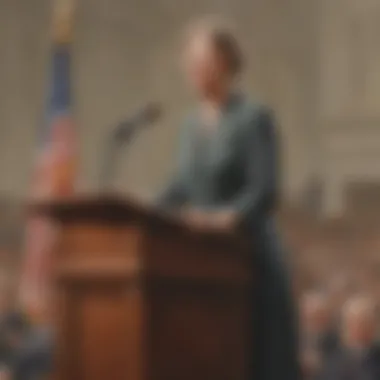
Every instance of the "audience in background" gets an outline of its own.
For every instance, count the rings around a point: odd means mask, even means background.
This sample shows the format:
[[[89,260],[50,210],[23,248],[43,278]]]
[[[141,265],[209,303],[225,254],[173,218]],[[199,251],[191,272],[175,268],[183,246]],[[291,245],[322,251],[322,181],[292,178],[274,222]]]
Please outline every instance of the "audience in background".
[[[3,369],[4,373],[9,373],[12,369],[12,373],[15,365],[15,360],[18,354],[23,346],[29,330],[29,326],[26,320],[22,314],[17,312],[9,312],[5,319],[3,324],[1,334],[3,341],[4,345],[5,359]]]
[[[12,355],[11,344],[12,343],[9,339],[9,333],[8,329],[10,324],[9,321],[9,315],[11,308],[11,291],[10,287],[11,283],[9,277],[4,270],[3,272],[0,272],[0,380],[6,380],[10,379],[10,372]]]
[[[11,303],[10,282],[8,277],[5,272],[0,272],[0,380],[6,379],[9,371],[11,357],[11,353],[7,335],[8,321],[9,313],[11,309]]]
[[[39,380],[50,370],[51,356],[51,341],[50,330],[42,326],[30,326],[26,318],[17,308],[17,303],[14,294],[16,290],[12,276],[4,272],[0,272],[0,380]]]
[[[335,234],[334,230],[326,235],[326,224],[319,231],[317,226],[302,219],[300,223],[284,218],[284,227],[294,252],[293,262],[296,269],[294,281],[297,286],[297,294],[300,304],[301,356],[304,372],[304,380],[380,380],[380,346],[376,341],[379,325],[379,315],[376,308],[380,298],[380,220],[378,226],[367,230],[360,225],[361,232],[351,236]],[[51,332],[43,328],[30,328],[26,321],[17,311],[14,294],[16,289],[15,276],[1,270],[8,267],[0,261],[0,380],[39,380],[49,369],[51,349],[50,342]],[[8,253],[0,250],[0,257],[10,262]],[[346,244],[336,244],[342,241]]]
[[[51,332],[48,327],[38,326],[31,329],[24,339],[18,350],[15,353],[13,357],[12,374],[13,375],[12,380],[36,380],[45,378],[51,371],[52,355],[53,353]]]
[[[337,349],[338,343],[338,335],[336,329],[335,321],[330,307],[329,300],[322,292],[312,291],[305,294],[301,300],[301,320],[302,332],[301,353],[305,378],[310,379],[314,379],[316,375],[320,370],[326,359]]]
[[[326,296],[328,297],[330,310],[332,311],[333,317],[338,324],[339,321],[342,308],[346,302],[355,292],[355,287],[351,278],[347,275],[345,271],[341,271],[333,274],[331,278],[326,287]]]
[[[342,312],[342,323],[341,338],[342,344],[338,350],[325,360],[320,376],[320,380],[376,380],[380,379],[380,347],[376,340],[376,313],[375,304],[373,300],[365,296],[356,296],[349,300],[345,305]]]

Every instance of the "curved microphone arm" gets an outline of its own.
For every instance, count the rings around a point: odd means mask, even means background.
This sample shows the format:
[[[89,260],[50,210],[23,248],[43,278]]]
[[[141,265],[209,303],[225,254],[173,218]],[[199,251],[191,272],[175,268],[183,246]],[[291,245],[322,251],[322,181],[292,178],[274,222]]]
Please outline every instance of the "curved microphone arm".
[[[125,145],[129,145],[136,134],[137,128],[131,124],[130,128],[124,128],[122,136],[118,133],[113,133],[107,140],[104,146],[104,150],[102,156],[101,169],[99,177],[99,186],[102,191],[112,190],[112,185],[115,178],[117,166],[118,159],[117,159],[120,152],[120,148]]]
[[[106,142],[104,154],[102,157],[102,164],[99,181],[100,188],[107,191],[111,186],[114,179],[118,152],[119,154],[120,147],[126,144],[129,145],[137,131],[146,127],[157,120],[161,116],[162,110],[159,104],[155,103],[150,103],[141,109],[131,117],[117,125]]]

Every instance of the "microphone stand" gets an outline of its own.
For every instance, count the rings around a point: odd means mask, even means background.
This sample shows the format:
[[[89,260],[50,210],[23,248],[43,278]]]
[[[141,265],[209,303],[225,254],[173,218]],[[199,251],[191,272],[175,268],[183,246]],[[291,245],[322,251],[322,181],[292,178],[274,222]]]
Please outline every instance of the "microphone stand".
[[[99,179],[99,186],[102,191],[106,192],[112,190],[112,184],[115,177],[116,169],[117,158],[121,147],[126,144],[126,146],[130,144],[138,128],[133,123],[129,126],[122,123],[106,142],[104,152],[102,156],[102,163]]]

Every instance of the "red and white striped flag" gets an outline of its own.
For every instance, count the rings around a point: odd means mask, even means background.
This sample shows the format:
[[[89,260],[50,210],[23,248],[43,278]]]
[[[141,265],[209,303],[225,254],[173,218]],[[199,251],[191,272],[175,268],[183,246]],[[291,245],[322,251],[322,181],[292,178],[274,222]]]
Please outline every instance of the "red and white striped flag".
[[[72,14],[72,8],[66,0],[56,0],[55,16],[53,26],[54,39],[52,46],[52,61],[50,87],[47,109],[47,120],[39,139],[39,152],[37,156],[35,171],[32,180],[32,198],[47,199],[65,197],[73,193],[76,168],[76,144],[74,123],[71,114],[70,67],[70,40],[69,36]],[[50,286],[50,280],[51,254],[57,230],[51,221],[41,216],[34,216],[27,222],[25,241],[25,255],[23,269],[21,274],[20,299],[22,306],[32,318],[43,319],[47,310]]]

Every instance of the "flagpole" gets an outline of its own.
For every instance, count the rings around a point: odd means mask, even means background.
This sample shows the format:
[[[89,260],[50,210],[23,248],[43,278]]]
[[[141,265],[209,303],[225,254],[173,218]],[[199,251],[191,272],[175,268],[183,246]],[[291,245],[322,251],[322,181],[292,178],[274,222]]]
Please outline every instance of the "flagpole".
[[[53,4],[52,27],[52,40],[53,44],[64,45],[71,44],[73,35],[73,27],[75,7],[75,0],[54,0]]]

